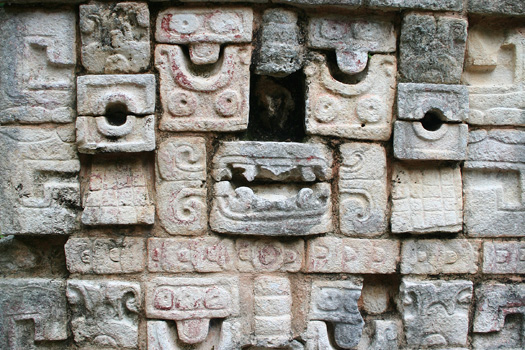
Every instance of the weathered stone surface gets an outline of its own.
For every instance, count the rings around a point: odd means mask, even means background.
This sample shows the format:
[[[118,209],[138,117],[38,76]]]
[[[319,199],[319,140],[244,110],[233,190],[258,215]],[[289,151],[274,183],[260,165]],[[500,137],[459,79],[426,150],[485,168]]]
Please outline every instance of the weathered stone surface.
[[[263,239],[259,240],[237,239],[236,243],[237,259],[237,267],[240,272],[271,272],[275,271],[290,272],[297,272],[301,269],[304,259],[304,241],[299,240],[288,242],[280,242],[276,240]]]
[[[79,6],[80,28],[82,44],[82,64],[91,73],[136,73],[144,70],[149,66],[150,56],[150,33],[149,29],[150,21],[147,3],[127,2],[112,4],[97,3]]]
[[[209,323],[211,318],[225,318],[238,315],[239,311],[239,281],[237,277],[225,276],[218,277],[186,278],[155,278],[146,283],[146,317],[176,321],[179,339],[184,343],[193,344],[204,342],[208,335]]]
[[[302,44],[302,39],[299,27],[297,24],[298,17],[295,12],[283,9],[275,8],[266,10],[263,15],[263,21],[260,39],[262,43],[256,59],[256,65],[255,70],[256,74],[280,77],[288,75],[302,68],[304,51]]]
[[[454,84],[459,83],[462,72],[467,35],[467,20],[447,16],[410,14],[404,17],[400,40],[400,64],[399,69],[403,81]]]
[[[372,53],[387,53],[396,51],[396,37],[393,23],[377,18],[354,18],[346,16],[336,16],[314,15],[309,18],[308,29],[308,46],[317,49],[334,49],[336,54],[337,65],[342,72],[348,74],[355,74],[361,72],[367,67],[368,59],[368,55]]]
[[[489,1],[479,0],[469,0],[468,5],[468,9],[470,13],[491,14],[518,15],[525,15],[525,3],[519,0],[493,0]]]
[[[360,7],[364,4],[365,0],[275,0],[272,2],[286,4],[306,6],[334,5],[339,6],[343,6],[346,8],[356,8]]]
[[[284,345],[290,341],[292,336],[292,331],[291,327],[292,321],[292,300],[290,286],[290,282],[287,277],[265,276],[261,276],[254,279],[254,324],[255,342],[257,346],[269,348],[274,348]]]
[[[463,2],[460,0],[366,0],[369,7],[377,8],[400,9],[414,9],[429,10],[438,11],[442,10],[453,11],[461,11],[463,7]]]
[[[222,60],[217,63],[217,69],[209,70],[205,76],[195,73],[190,68],[191,63],[185,57],[182,47],[177,45],[157,45],[155,53],[155,64],[160,73],[160,93],[163,110],[159,126],[160,130],[175,131],[236,131],[246,129],[248,124],[250,78],[249,66],[251,59],[251,45],[226,45],[222,54]]]
[[[472,240],[457,239],[453,240],[409,240],[403,242],[401,253],[401,274],[436,274],[475,273],[478,271],[479,251],[481,244],[480,240]]]
[[[206,181],[206,140],[201,137],[171,137],[159,145],[157,153],[157,163],[158,177],[165,181],[184,181],[195,180]]]
[[[21,274],[19,272],[33,269],[41,262],[36,251],[16,238],[15,236],[0,237],[0,270],[2,275],[10,273],[16,273]]]
[[[377,273],[386,274],[395,272],[397,263],[399,258],[399,241],[380,239],[359,239],[328,237],[319,237],[308,241],[306,264],[306,271],[311,272],[334,273]]]
[[[476,350],[491,350],[495,349],[518,350],[525,348],[525,338],[522,333],[522,315],[518,314],[511,314],[506,317],[504,326],[499,332],[481,333],[474,333],[472,336],[472,348]]]
[[[398,350],[398,327],[395,321],[379,320],[372,320],[372,326],[374,330],[374,336],[369,348],[371,350]]]
[[[47,128],[25,127],[0,127],[0,178],[2,179],[0,187],[1,208],[2,214],[0,218],[2,234],[29,234],[33,235],[50,234],[69,234],[77,228],[77,214],[80,202],[78,175],[80,165],[74,145],[74,130],[69,126]]]
[[[468,86],[469,91],[470,113],[468,120],[469,124],[480,125],[525,125],[524,103],[525,97],[525,66],[523,62],[523,53],[525,49],[525,37],[523,25],[519,26],[502,27],[483,23],[469,28],[466,57],[466,68],[462,79]]]
[[[392,290],[392,286],[387,279],[383,278],[379,281],[375,279],[365,281],[362,291],[362,295],[360,300],[362,308],[367,314],[372,315],[379,315],[387,312],[390,305],[390,301],[391,297],[396,291]]]
[[[75,91],[74,76],[76,60],[76,45],[75,12],[64,10],[41,10],[37,9],[19,10],[5,10],[1,8],[0,13],[0,85],[0,124],[17,122],[31,124],[51,122],[60,123],[68,123],[73,121],[75,116],[73,109]]]
[[[146,225],[153,224],[155,207],[152,201],[151,188],[151,177],[142,158],[104,158],[96,157],[91,165],[90,171],[87,176],[83,199],[82,223],[86,225],[133,225],[137,224]]]
[[[387,209],[388,203],[387,180],[387,169],[385,149],[381,145],[365,143],[347,143],[340,146],[340,150],[342,157],[342,163],[339,169],[339,212],[341,232],[348,235],[365,236],[371,236],[383,233],[387,227]]]
[[[463,207],[461,173],[459,167],[451,168],[433,168],[428,166],[415,168],[409,167],[396,163],[392,177],[392,207],[391,226],[392,232],[397,233],[409,232],[414,233],[443,232],[459,232],[462,228],[463,218],[462,211]]]
[[[65,285],[64,281],[39,278],[23,279],[0,279],[0,349],[35,349],[35,342],[45,341],[50,346],[53,342],[67,339],[67,326],[68,322],[66,304]],[[31,338],[27,338],[30,334]]]
[[[464,168],[465,216],[466,229],[469,235],[485,237],[520,237],[525,235],[525,200],[523,196],[525,192],[525,183],[522,178],[525,171],[525,132],[521,130],[480,130],[469,132],[468,158]]]
[[[73,280],[69,279],[67,285],[67,296],[72,312],[71,326],[75,342],[80,346],[103,348],[108,347],[122,349],[138,349],[138,315],[141,311],[141,295],[139,283],[97,280]]]
[[[483,247],[484,256],[483,257],[483,272],[490,274],[525,274],[525,242],[513,241],[490,241],[488,242],[484,242]]]
[[[317,53],[312,53],[305,64],[305,71],[307,88],[306,97],[306,132],[311,134],[370,140],[389,140],[391,133],[391,123],[396,81],[396,60],[394,56],[376,54],[371,57],[366,74],[363,79],[356,83],[346,83],[334,78],[330,72],[325,56]]]
[[[145,256],[144,252],[146,247],[145,239],[140,238],[122,237],[120,238],[70,238],[64,247],[66,254],[66,261],[68,269],[70,273],[92,274],[115,274],[140,272],[144,270],[145,264]]]
[[[325,322],[319,321],[309,321],[305,332],[302,337],[306,340],[305,350],[335,350],[335,347],[332,346],[328,335],[327,326]]]
[[[340,347],[344,349],[349,349],[357,345],[361,337],[364,322],[358,309],[357,302],[361,294],[362,280],[357,280],[337,281],[314,281],[312,285],[312,290],[310,310],[309,316],[310,320],[317,320],[334,323],[334,335],[335,343]]]
[[[399,306],[403,319],[405,332],[408,345],[418,347],[435,346],[447,347],[467,345],[468,323],[468,317],[473,288],[472,282],[459,280],[449,281],[423,281],[403,279],[400,287]]]

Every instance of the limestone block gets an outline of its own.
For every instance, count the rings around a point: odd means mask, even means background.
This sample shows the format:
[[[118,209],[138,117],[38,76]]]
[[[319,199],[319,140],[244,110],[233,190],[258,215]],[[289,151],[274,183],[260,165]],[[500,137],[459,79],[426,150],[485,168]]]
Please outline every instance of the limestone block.
[[[438,15],[429,15],[409,14],[404,17],[401,31],[400,44],[400,73],[403,81],[451,84],[458,84],[462,73],[467,34],[467,21],[463,19]]]
[[[229,271],[235,269],[235,253],[233,241],[226,239],[221,239],[213,237],[204,237],[200,238],[150,238],[148,241],[148,270],[151,272],[167,272],[171,273],[190,272],[214,272]]]
[[[391,224],[392,232],[397,233],[409,232],[414,233],[445,232],[458,232],[462,230],[463,217],[463,207],[461,173],[459,167],[451,168],[440,168],[426,167],[411,168],[396,162],[392,177],[392,209]]]
[[[0,127],[0,176],[2,180],[0,185],[1,213],[0,218],[2,234],[29,234],[33,235],[52,234],[70,234],[78,227],[77,216],[80,200],[78,173],[80,169],[80,165],[74,144],[74,132],[71,126],[51,127],[46,128],[30,127]]]
[[[372,326],[374,330],[374,335],[371,342],[369,350],[398,350],[398,327],[396,321],[380,320],[372,320]]]
[[[147,3],[127,2],[113,4],[97,3],[79,6],[80,27],[82,44],[82,64],[90,73],[137,73],[144,70],[149,66],[150,56],[150,33],[149,29],[150,21]]]
[[[487,274],[525,274],[525,242],[513,241],[488,241],[483,243],[483,250],[484,254],[483,259],[483,272]]]
[[[489,237],[520,237],[525,235],[525,183],[523,179],[525,172],[525,132],[521,130],[508,130],[502,129],[489,131],[480,129],[469,133],[468,159],[464,167],[465,219],[466,229],[470,236]]]
[[[21,271],[29,271],[35,268],[43,262],[37,251],[18,239],[14,236],[8,236],[0,238],[0,270],[3,276],[8,273],[15,273],[19,276]],[[46,266],[47,270],[51,268],[50,264]]]
[[[16,279],[0,279],[0,349],[35,349],[35,342],[44,341],[51,346],[56,341],[66,340],[68,336],[67,328],[68,320],[66,304],[65,285],[64,281],[53,279],[33,278],[27,279],[20,278]],[[30,334],[31,338],[27,338]]]
[[[339,169],[339,205],[340,229],[343,234],[359,236],[371,236],[384,233],[387,227],[387,210],[388,202],[387,179],[387,170],[385,149],[381,145],[365,143],[347,143],[340,146],[340,150],[342,157],[342,163]]]
[[[394,294],[393,287],[389,280],[381,277],[381,281],[377,280],[370,280],[365,283],[362,290],[361,303],[362,308],[367,314],[372,315],[379,315],[384,313],[388,311],[390,304],[391,295]]]
[[[34,124],[51,122],[58,123],[68,123],[73,121],[75,116],[73,108],[75,92],[76,36],[76,20],[74,11],[62,10],[42,10],[33,8],[16,10],[12,10],[1,8],[0,16],[0,124],[18,122],[28,124]]]
[[[282,77],[290,74],[302,68],[304,51],[302,44],[303,39],[299,27],[297,23],[298,17],[295,12],[279,8],[273,8],[265,11],[263,15],[263,20],[260,38],[261,42],[261,47],[256,62],[255,70],[256,74]]]
[[[204,342],[208,335],[209,323],[211,318],[226,318],[239,315],[239,281],[237,277],[227,276],[213,277],[189,278],[180,277],[176,278],[154,278],[146,284],[146,317],[176,321],[179,339],[184,343],[193,344]]]
[[[307,246],[306,271],[311,272],[334,273],[378,273],[384,274],[395,273],[398,260],[399,260],[399,242],[394,240],[380,239],[361,239],[326,237],[319,237],[308,241]]]
[[[468,11],[472,13],[487,14],[500,14],[517,16],[521,16],[525,15],[525,5],[522,1],[510,0],[493,0],[489,2],[482,0],[469,0],[468,5]]]
[[[330,72],[325,56],[317,53],[312,53],[306,63],[305,70],[307,88],[306,97],[306,130],[308,134],[332,136],[357,139],[378,140],[386,141],[390,138],[391,132],[392,109],[394,100],[396,79],[396,60],[394,56],[376,54],[371,57],[365,77],[357,83],[346,83],[336,79]]]
[[[461,11],[463,7],[463,2],[460,0],[368,0],[368,7],[378,8],[399,9],[416,9],[438,11]]]
[[[64,247],[66,255],[66,261],[69,273],[96,274],[116,274],[140,272],[144,270],[145,264],[145,260],[144,251],[146,247],[145,239],[140,238],[123,237],[114,239],[108,238],[70,238]]]
[[[299,240],[288,242],[282,242],[275,240],[262,239],[258,240],[239,239],[236,241],[237,263],[237,267],[240,272],[271,272],[275,271],[290,272],[297,272],[301,269],[304,259],[304,240]]]
[[[396,36],[393,24],[394,23],[377,18],[370,17],[364,18],[355,18],[344,16],[313,15],[309,18],[308,27],[308,47],[316,49],[331,49],[335,50],[338,68],[344,73],[349,74],[355,74],[363,71],[367,66],[369,53],[383,53],[394,52],[396,49]]]
[[[319,321],[309,321],[307,325],[307,329],[302,337],[306,340],[305,350],[336,350],[331,344],[328,334],[327,326],[325,322]]]
[[[291,310],[292,302],[290,283],[287,277],[265,276],[261,276],[254,279],[254,325],[255,341],[257,346],[269,348],[273,348],[284,345],[290,341],[292,337],[292,332],[291,328],[292,318]]]
[[[253,12],[251,8],[234,7],[230,8],[169,8],[159,13],[156,24],[156,41],[163,43],[189,45],[189,53],[191,61],[198,65],[216,63],[219,59],[221,44],[231,44],[248,43],[252,42]]]
[[[93,161],[86,182],[87,182],[83,197],[83,203],[82,224],[87,225],[153,225],[155,208],[151,193],[151,176],[143,159],[139,158],[106,158],[96,157]]]
[[[165,181],[184,181],[195,180],[206,181],[206,140],[201,137],[171,137],[159,145],[157,152],[157,165],[158,177]]]
[[[513,314],[506,317],[504,327],[500,330],[502,331],[486,333],[476,333],[472,334],[472,348],[476,350],[491,350],[501,348],[499,349],[514,350],[522,350],[525,346],[525,338],[522,334],[522,324],[523,322],[520,314]]]
[[[466,67],[462,80],[468,85],[470,106],[469,124],[480,125],[525,125],[525,117],[524,113],[525,105],[525,66],[523,58],[525,50],[525,37],[523,25],[519,27],[511,26],[506,28],[482,23],[469,28],[466,57]]]
[[[312,290],[309,319],[334,323],[334,335],[335,343],[340,347],[344,349],[348,349],[352,348],[358,344],[361,337],[364,322],[358,308],[357,302],[361,294],[362,284],[362,280],[356,279],[357,280],[335,281],[325,281],[317,280],[312,283]]]
[[[478,263],[479,251],[481,244],[480,240],[475,240],[453,239],[455,240],[408,240],[403,242],[401,253],[401,274],[439,274],[476,273],[478,270]]]
[[[400,285],[399,308],[402,315],[407,342],[409,346],[421,347],[432,346],[450,347],[467,345],[468,323],[469,310],[472,297],[473,286],[472,282],[460,280],[446,281],[442,280],[430,281],[409,280],[405,278]]]
[[[364,5],[365,0],[275,0],[271,2],[280,3],[293,5],[308,6],[333,5],[338,6],[343,6],[350,9],[356,8],[360,7]]]
[[[138,315],[141,311],[141,289],[138,283],[130,282],[95,280],[71,280],[67,281],[67,296],[72,313],[71,326],[76,345],[98,348],[109,347],[121,349],[138,349]]]

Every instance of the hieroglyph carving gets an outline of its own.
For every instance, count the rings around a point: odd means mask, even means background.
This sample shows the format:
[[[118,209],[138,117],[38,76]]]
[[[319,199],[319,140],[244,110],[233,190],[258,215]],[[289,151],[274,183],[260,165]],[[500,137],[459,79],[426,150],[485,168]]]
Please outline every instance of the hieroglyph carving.
[[[483,257],[483,272],[489,274],[525,274],[525,242],[511,241],[490,241],[488,242],[484,242],[483,247],[484,256]]]

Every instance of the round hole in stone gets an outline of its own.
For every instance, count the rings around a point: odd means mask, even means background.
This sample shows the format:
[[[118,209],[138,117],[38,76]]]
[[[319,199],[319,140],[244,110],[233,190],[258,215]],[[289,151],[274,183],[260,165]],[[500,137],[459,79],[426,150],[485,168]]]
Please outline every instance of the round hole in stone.
[[[443,122],[442,118],[443,118],[441,111],[431,110],[426,113],[425,113],[424,117],[421,121],[421,123],[424,129],[430,131],[436,131],[440,129],[443,124]]]
[[[110,103],[106,106],[105,117],[108,123],[115,126],[120,126],[126,123],[127,116],[129,113],[126,104],[119,102]]]

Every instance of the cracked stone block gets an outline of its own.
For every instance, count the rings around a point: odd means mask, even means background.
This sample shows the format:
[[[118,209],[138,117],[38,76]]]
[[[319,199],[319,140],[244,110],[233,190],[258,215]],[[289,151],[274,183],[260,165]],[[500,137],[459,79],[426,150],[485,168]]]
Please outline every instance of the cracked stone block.
[[[123,2],[114,4],[108,4],[98,3],[79,6],[80,27],[82,46],[82,64],[90,73],[137,73],[148,68],[150,59],[150,20],[148,7],[146,3]]]
[[[468,11],[472,13],[485,14],[501,14],[506,15],[521,16],[525,15],[525,3],[521,1],[511,0],[493,0],[489,1],[479,0],[469,0],[468,5]]]
[[[361,239],[326,237],[319,237],[308,241],[307,245],[306,272],[337,273],[377,273],[384,274],[395,273],[398,260],[400,243],[394,240],[380,239]]]
[[[254,279],[254,324],[255,342],[257,346],[269,348],[273,348],[281,346],[288,343],[292,337],[292,300],[290,282],[287,277],[261,276]]]
[[[202,343],[208,336],[210,319],[227,318],[239,315],[239,282],[238,277],[228,276],[218,276],[214,277],[186,278],[181,277],[175,278],[154,278],[146,283],[146,317],[152,318],[176,321],[178,336],[183,343],[190,344]]]
[[[204,237],[200,238],[150,238],[148,241],[148,270],[151,272],[167,272],[171,273],[190,272],[215,272],[230,271],[235,269],[235,255],[234,242],[227,239],[221,239],[214,237]]]
[[[305,70],[307,90],[306,95],[306,130],[308,134],[370,140],[385,141],[389,139],[391,134],[392,112],[394,100],[396,80],[396,60],[395,56],[375,54],[371,57],[364,77],[358,82],[344,82],[337,79],[330,73],[326,56],[318,53],[311,53],[306,62]]]
[[[237,267],[240,272],[271,272],[275,271],[290,272],[297,272],[301,269],[304,259],[304,240],[299,240],[288,242],[282,242],[275,240],[262,239],[258,240],[238,239],[235,244],[237,255]]]
[[[57,279],[31,278],[19,278],[15,279],[0,279],[0,348],[5,349],[36,349],[35,345],[44,342],[51,346],[55,342],[66,340],[68,336],[67,328],[68,322],[66,303],[65,282]]]
[[[55,234],[70,234],[78,227],[77,216],[80,203],[80,192],[78,176],[80,165],[74,142],[74,132],[72,126],[52,126],[47,128],[6,126],[0,128],[0,177],[2,181],[0,188],[1,208],[2,214],[0,218],[2,234],[28,234],[32,235]]]
[[[468,235],[479,237],[521,237],[525,235],[525,183],[523,179],[525,172],[525,132],[521,130],[479,130],[469,132],[468,158],[464,166],[465,222]]]
[[[468,119],[468,123],[474,125],[512,125],[521,126],[525,125],[525,78],[525,67],[523,63],[523,53],[525,49],[525,37],[523,25],[516,27],[512,26],[508,27],[489,25],[483,23],[470,27],[467,41],[466,64],[462,79],[468,88],[469,92],[470,113]]]
[[[513,241],[487,241],[483,243],[483,250],[484,254],[483,259],[483,272],[487,274],[525,274],[525,242]]]
[[[12,10],[1,8],[0,14],[0,124],[5,124],[18,122],[26,124],[35,124],[51,122],[56,123],[68,123],[74,121],[75,115],[73,108],[75,94],[76,36],[76,20],[74,11],[29,9]]]
[[[302,68],[304,56],[304,49],[302,45],[303,39],[301,35],[300,29],[297,23],[298,17],[295,12],[284,9],[276,8],[266,10],[263,15],[263,20],[261,34],[260,38],[261,42],[261,47],[256,62],[256,66],[255,70],[256,74],[283,77],[295,72]]]
[[[344,349],[349,349],[354,347],[359,343],[362,333],[364,322],[359,311],[357,303],[361,295],[362,283],[361,279],[338,281],[325,281],[317,280],[312,282],[312,289],[309,319],[316,321],[323,321],[332,323],[334,328],[333,334],[335,342],[338,346]]]
[[[367,5],[372,8],[389,9],[418,9],[422,10],[443,11],[461,11],[463,7],[463,2],[460,0],[368,0]]]
[[[404,17],[400,37],[400,62],[399,69],[403,81],[449,84],[458,84],[462,73],[467,35],[467,21],[464,19],[438,15],[429,15],[409,14]]]
[[[409,240],[403,242],[401,253],[401,274],[444,274],[467,273],[472,274],[478,272],[478,260],[481,241],[475,240],[454,239],[445,241],[439,240]]]
[[[407,232],[419,234],[434,232],[461,232],[463,221],[463,206],[461,172],[459,167],[451,168],[444,168],[422,167],[414,168],[395,163],[392,178],[392,205],[391,228],[393,233],[402,233]]]
[[[67,281],[67,298],[72,311],[71,326],[75,343],[80,346],[102,348],[108,347],[122,349],[138,349],[138,317],[142,310],[141,301],[141,289],[138,283],[131,282],[96,280],[71,280]]]
[[[316,49],[326,49],[335,50],[337,65],[342,72],[348,74],[355,74],[361,72],[367,67],[369,54],[376,53],[384,53],[395,52],[396,48],[396,34],[392,22],[382,20],[378,18],[353,18],[346,16],[336,16],[314,15],[309,18],[308,25],[308,47]]]
[[[458,280],[446,281],[442,280],[430,281],[409,280],[405,278],[400,285],[399,306],[402,315],[407,343],[409,346],[422,347],[433,346],[450,347],[467,345],[467,339],[469,322],[468,318],[473,289],[473,284],[469,281]]]
[[[143,271],[145,266],[145,258],[143,253],[146,248],[145,239],[140,238],[123,237],[114,239],[106,238],[70,238],[64,247],[66,255],[66,259],[67,267],[70,273],[93,274],[111,274],[134,273]]]
[[[381,145],[365,143],[347,143],[340,146],[340,150],[342,157],[342,163],[339,169],[339,207],[340,227],[342,234],[358,236],[374,236],[385,232],[387,228],[387,210],[388,202],[387,179],[387,170],[385,149]]]
[[[381,320],[372,320],[372,326],[374,330],[372,341],[369,348],[371,350],[398,350],[398,326],[395,321]]]
[[[142,158],[103,158],[97,157],[93,160],[86,179],[86,188],[84,188],[82,221],[83,225],[150,225],[154,223],[155,213],[155,206],[152,199],[151,178],[147,165]]]

